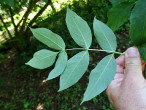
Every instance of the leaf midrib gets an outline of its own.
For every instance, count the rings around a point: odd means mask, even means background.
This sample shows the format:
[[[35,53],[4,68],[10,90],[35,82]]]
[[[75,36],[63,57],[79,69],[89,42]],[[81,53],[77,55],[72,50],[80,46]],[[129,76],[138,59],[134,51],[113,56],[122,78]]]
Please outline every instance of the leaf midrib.
[[[104,33],[103,30],[102,32],[106,39],[112,51],[114,51],[108,39]]]
[[[107,67],[111,61],[114,54],[113,54],[105,67],[100,76],[96,82],[96,84],[95,82],[92,88],[91,88],[89,93],[87,94],[91,94],[91,90],[92,91],[94,86],[96,86],[96,85],[99,81],[99,80],[103,74]]]
[[[53,54],[47,56],[47,57],[42,58],[42,59],[40,57],[40,60],[44,60],[45,59],[55,55],[56,54],[57,54],[57,52]],[[37,57],[37,59],[38,59],[38,58]]]
[[[55,70],[55,68],[51,71],[48,78],[52,77],[55,78],[58,74],[56,75],[56,74],[54,74],[55,75],[55,77],[54,76],[50,76],[52,72],[55,72],[53,70]],[[65,52],[62,52],[62,56],[59,58],[62,59],[64,57]],[[60,66],[61,63],[61,60],[58,65]],[[55,65],[56,68],[56,65]],[[60,72],[57,72],[60,73]],[[60,74],[59,75],[60,75]]]
[[[47,37],[41,34],[41,33],[35,32],[39,34],[40,34],[40,35],[45,37],[45,38],[49,40],[60,48],[62,49],[60,50],[64,50],[64,48],[63,48],[59,45]],[[48,44],[47,43],[47,45],[48,45]]]
[[[69,77],[70,77],[77,67],[85,55],[86,54],[88,53],[86,51],[82,57],[73,70],[68,76],[66,79],[68,80],[64,81],[64,82],[68,82]],[[65,84],[67,83],[63,83]]]
[[[75,21],[72,17],[72,15],[71,17],[69,12],[68,14],[75,24],[81,35],[81,36],[83,39],[85,43],[86,48],[88,48],[87,44],[84,38],[82,33],[79,28]],[[77,15],[76,14],[76,16],[77,16]],[[69,22],[68,23],[69,25]]]

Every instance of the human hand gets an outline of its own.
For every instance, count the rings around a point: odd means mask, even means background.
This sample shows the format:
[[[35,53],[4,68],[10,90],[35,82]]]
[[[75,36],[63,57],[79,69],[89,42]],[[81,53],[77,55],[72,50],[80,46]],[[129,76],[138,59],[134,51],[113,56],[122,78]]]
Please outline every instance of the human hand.
[[[143,76],[142,71],[142,67],[144,71],[145,66],[143,61],[142,64],[143,62],[143,66],[142,66],[139,52],[138,51],[135,47],[130,47],[132,48],[127,49],[126,53],[125,51],[125,55],[126,56],[122,55],[116,59],[117,67],[116,75],[111,83],[108,87],[106,91],[110,102],[113,106],[115,110],[146,110],[146,81]]]

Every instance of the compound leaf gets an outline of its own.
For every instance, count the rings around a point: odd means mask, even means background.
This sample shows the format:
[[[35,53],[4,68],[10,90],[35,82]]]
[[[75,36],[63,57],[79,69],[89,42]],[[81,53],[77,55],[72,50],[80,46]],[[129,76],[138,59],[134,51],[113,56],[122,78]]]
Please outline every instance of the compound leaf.
[[[133,3],[129,2],[125,2],[127,3],[122,3],[115,6],[109,10],[107,16],[108,14],[108,20],[107,25],[114,31],[115,31],[122,25],[127,21],[130,15],[131,10],[133,6]]]
[[[139,46],[144,44],[145,42],[146,44],[146,1],[144,0],[138,0],[131,14],[130,19],[130,34],[131,38],[135,45]]]
[[[91,44],[92,40],[92,36],[91,31],[86,21],[84,20],[74,12],[72,11],[68,8],[67,7],[66,22],[67,26],[70,33],[75,42],[80,46],[84,48],[89,48]]]
[[[58,59],[55,65],[55,67],[50,73],[47,79],[48,80],[58,77],[64,70],[66,66],[68,57],[67,58],[67,53],[65,52],[61,52],[59,55]]]
[[[61,91],[68,88],[69,87],[75,84],[83,75],[86,71],[88,67],[89,63],[89,55],[88,51],[83,51],[79,53],[74,56],[70,59],[68,60],[66,68],[62,74],[61,73],[60,82],[60,87],[59,91]]]
[[[139,46],[139,51],[141,55],[141,57],[146,63],[146,43],[141,46]]]
[[[116,62],[114,56],[114,54],[110,54],[112,55],[109,55],[103,58],[98,64],[91,72],[89,79],[89,83],[87,88],[84,94],[84,97],[82,103],[86,101],[90,100],[105,90],[108,86],[114,77],[114,76],[116,72]]]
[[[110,51],[115,51],[117,46],[116,36],[114,34],[112,30],[106,25],[100,21],[95,18],[94,19],[93,25],[94,33],[94,34],[98,42],[102,49]]]
[[[55,61],[56,57],[58,53],[59,52],[55,52],[44,49],[41,50],[35,53],[32,59],[28,62],[26,64],[31,66],[32,67],[39,69],[44,69],[51,66]]]
[[[65,48],[65,44],[62,38],[58,35],[54,33],[48,29],[44,28],[40,28],[34,29],[30,28],[32,32],[36,39],[37,39],[49,47],[52,48],[59,50],[64,50]]]

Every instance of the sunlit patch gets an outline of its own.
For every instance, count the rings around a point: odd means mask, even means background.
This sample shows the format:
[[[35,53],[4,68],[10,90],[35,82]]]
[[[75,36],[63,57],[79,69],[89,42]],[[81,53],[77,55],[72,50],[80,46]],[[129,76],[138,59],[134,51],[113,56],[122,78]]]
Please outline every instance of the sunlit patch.
[[[43,86],[43,85],[47,84],[46,80],[43,80],[39,85],[39,86]]]
[[[43,110],[43,105],[39,103],[36,108],[36,110]]]

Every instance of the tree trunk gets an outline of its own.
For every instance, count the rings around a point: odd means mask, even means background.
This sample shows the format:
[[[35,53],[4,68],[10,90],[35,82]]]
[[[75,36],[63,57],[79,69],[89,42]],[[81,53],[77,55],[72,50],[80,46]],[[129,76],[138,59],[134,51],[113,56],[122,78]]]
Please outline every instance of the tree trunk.
[[[8,33],[10,40],[12,37],[12,36],[6,25],[6,24],[3,19],[1,15],[0,14],[0,19],[2,22],[4,26]]]
[[[42,14],[51,2],[51,0],[48,0],[48,2],[44,5],[44,7],[43,6],[30,22],[28,25],[25,31],[25,35],[28,35],[28,32],[29,32],[29,27],[31,27],[37,18]],[[29,40],[29,36],[27,36],[26,40],[28,41]],[[30,26],[28,27],[28,26]]]
[[[56,10],[53,4],[53,2],[51,2],[50,5],[53,11],[56,12]]]

